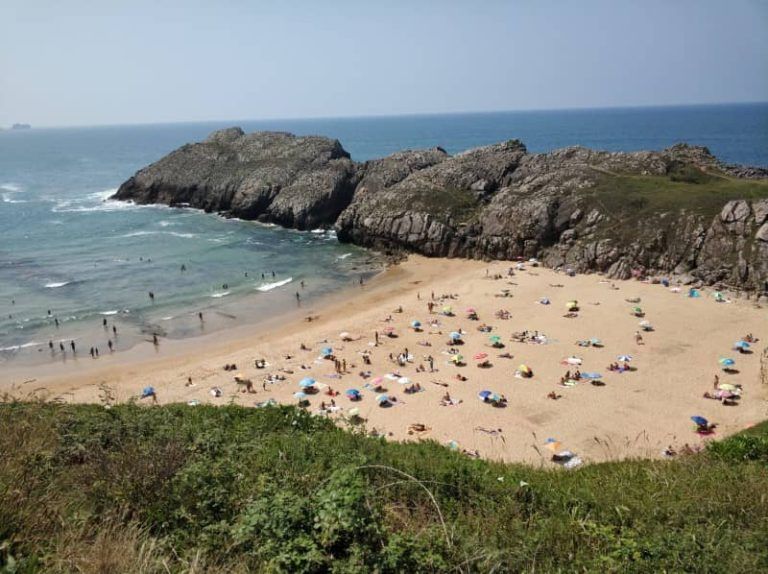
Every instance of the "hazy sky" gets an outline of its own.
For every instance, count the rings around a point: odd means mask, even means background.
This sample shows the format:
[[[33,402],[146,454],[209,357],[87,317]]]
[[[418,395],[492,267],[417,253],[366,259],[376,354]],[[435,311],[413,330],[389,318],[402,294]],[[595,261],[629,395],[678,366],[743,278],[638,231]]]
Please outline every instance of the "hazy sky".
[[[68,125],[360,115],[754,101],[768,101],[768,0],[401,0],[271,0],[0,0],[0,125],[23,121],[38,125]]]

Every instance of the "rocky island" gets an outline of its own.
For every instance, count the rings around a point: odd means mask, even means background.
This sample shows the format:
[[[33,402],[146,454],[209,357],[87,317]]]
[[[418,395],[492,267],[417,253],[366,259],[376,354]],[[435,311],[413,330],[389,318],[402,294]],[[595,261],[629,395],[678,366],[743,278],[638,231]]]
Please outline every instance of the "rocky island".
[[[571,147],[544,153],[529,153],[522,142],[514,140],[450,155],[440,148],[399,152],[384,158],[360,163],[352,160],[339,141],[319,136],[300,136],[278,132],[245,133],[238,127],[213,132],[204,142],[185,145],[137,173],[119,187],[114,199],[192,207],[236,217],[301,229],[335,226],[340,240],[393,253],[414,252],[430,256],[506,260],[537,257],[550,267],[568,266],[579,272],[599,271],[617,279],[650,273],[673,274],[687,283],[720,284],[755,291],[768,291],[768,169],[724,164],[703,147],[678,144],[662,151],[610,152]]]

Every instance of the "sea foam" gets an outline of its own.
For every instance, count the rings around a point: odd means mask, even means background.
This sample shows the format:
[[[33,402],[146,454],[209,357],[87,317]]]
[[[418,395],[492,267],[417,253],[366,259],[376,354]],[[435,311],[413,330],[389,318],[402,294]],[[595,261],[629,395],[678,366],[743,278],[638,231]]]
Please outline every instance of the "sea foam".
[[[279,281],[272,283],[265,283],[256,288],[257,290],[263,292],[267,292],[287,284],[292,281],[292,277]]]

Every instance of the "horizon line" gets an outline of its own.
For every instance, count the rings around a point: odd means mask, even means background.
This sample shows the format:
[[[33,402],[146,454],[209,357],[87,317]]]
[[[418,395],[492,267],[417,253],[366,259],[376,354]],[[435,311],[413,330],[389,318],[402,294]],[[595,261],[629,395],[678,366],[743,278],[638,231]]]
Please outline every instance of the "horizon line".
[[[727,106],[744,105],[763,105],[768,104],[768,100],[755,100],[753,101],[740,101],[666,104],[648,104],[601,106],[585,106],[542,108],[529,108],[486,110],[475,110],[436,112],[408,112],[393,114],[388,113],[376,114],[356,114],[345,116],[334,115],[320,116],[298,116],[266,118],[215,119],[195,120],[143,121],[124,123],[111,123],[56,125],[45,125],[37,126],[30,124],[32,130],[49,129],[99,128],[116,127],[131,127],[217,123],[303,121],[372,119],[444,116],[479,115],[507,113],[568,112],[598,111],[648,109]],[[13,130],[10,123],[9,127],[0,127],[0,131],[29,131],[27,130]],[[18,121],[16,123],[30,123]]]

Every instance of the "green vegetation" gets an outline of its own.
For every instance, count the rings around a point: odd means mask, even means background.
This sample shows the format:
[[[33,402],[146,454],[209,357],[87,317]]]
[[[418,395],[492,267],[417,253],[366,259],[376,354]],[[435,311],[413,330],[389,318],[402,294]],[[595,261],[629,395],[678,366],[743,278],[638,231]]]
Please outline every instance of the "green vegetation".
[[[0,405],[0,571],[7,572],[381,572],[758,572],[768,568],[768,424],[715,444],[709,451],[671,461],[627,461],[591,465],[572,472],[474,460],[433,443],[397,444],[336,428],[329,422],[288,406],[259,409],[178,405],[159,407],[76,405],[13,402]]]
[[[690,166],[682,166],[666,176],[614,174],[601,174],[595,186],[589,189],[590,195],[607,209],[608,213],[637,217],[663,212],[676,212],[681,209],[710,218],[716,216],[727,201],[739,199],[749,200],[768,198],[768,180],[750,180],[733,178],[718,174],[706,173]]]
[[[451,221],[459,224],[471,222],[478,214],[483,206],[474,193],[468,190],[455,188],[445,188],[437,192],[433,190],[422,190],[412,195],[406,207],[413,210],[431,214],[444,222]]]

